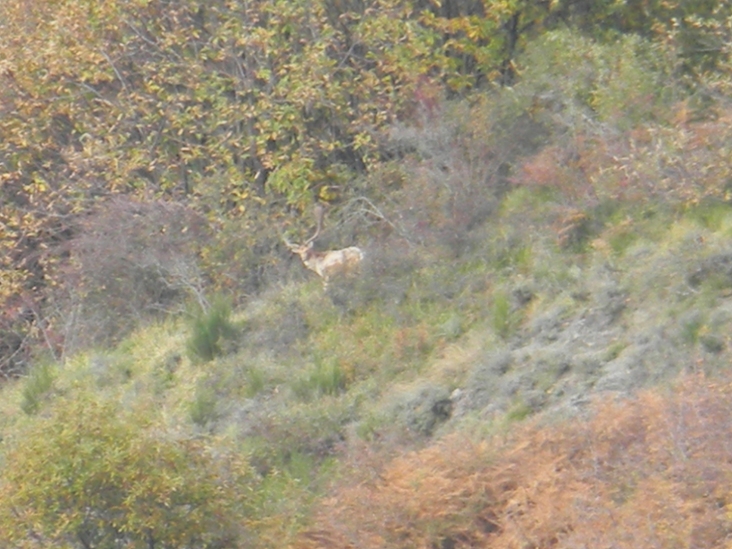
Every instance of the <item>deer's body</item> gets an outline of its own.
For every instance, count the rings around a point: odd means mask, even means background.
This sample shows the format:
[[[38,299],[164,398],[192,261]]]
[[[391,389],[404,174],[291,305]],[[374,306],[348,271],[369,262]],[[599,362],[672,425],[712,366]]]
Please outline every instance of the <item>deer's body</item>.
[[[304,266],[317,274],[323,281],[324,287],[327,288],[329,280],[336,276],[351,274],[357,270],[364,257],[363,251],[359,248],[354,246],[342,249],[320,252],[313,250],[313,245],[320,233],[322,227],[323,209],[317,209],[316,214],[318,224],[315,234],[302,245],[295,245],[291,243],[283,236],[285,243],[291,251],[299,256]]]
[[[305,267],[313,271],[322,278],[325,286],[327,287],[328,282],[333,276],[346,275],[355,272],[358,268],[364,256],[363,251],[357,247],[349,247],[344,249],[321,252],[314,251],[311,246],[302,246],[303,250],[291,250],[299,255]]]

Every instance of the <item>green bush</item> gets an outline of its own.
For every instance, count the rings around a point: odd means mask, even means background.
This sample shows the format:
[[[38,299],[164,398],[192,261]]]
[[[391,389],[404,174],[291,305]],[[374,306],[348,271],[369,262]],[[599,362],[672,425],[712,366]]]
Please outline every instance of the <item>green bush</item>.
[[[492,325],[495,332],[500,336],[504,338],[509,336],[514,324],[514,318],[510,296],[509,294],[503,291],[497,291],[493,297],[493,302],[491,310],[492,314]]]
[[[42,400],[51,388],[56,377],[56,373],[53,367],[48,364],[41,364],[32,368],[22,390],[22,397],[21,408],[26,414],[31,415],[36,413],[40,409]]]
[[[223,353],[222,344],[223,339],[232,338],[235,332],[235,328],[230,319],[231,315],[231,309],[228,303],[222,298],[217,298],[212,304],[208,311],[201,310],[194,314],[191,325],[191,332],[187,344],[188,352],[192,359],[207,362]]]
[[[347,384],[347,378],[346,374],[336,360],[330,360],[328,361],[319,361],[312,370],[300,377],[295,379],[291,386],[295,395],[303,400],[307,400],[315,396],[326,395],[334,395],[345,389]]]
[[[202,384],[197,387],[194,398],[189,405],[189,414],[192,422],[201,427],[205,427],[213,422],[218,418],[217,405],[219,398],[215,389],[207,384]]]
[[[28,547],[31,540],[42,540],[41,546],[87,549],[122,547],[133,549],[181,548],[185,547],[216,548],[236,546],[241,533],[239,522],[247,511],[237,492],[251,480],[248,465],[232,454],[217,452],[215,457],[204,439],[191,440],[171,437],[148,421],[108,403],[82,396],[65,402],[50,416],[36,421],[25,431],[8,440],[0,482],[0,544],[4,547]]]
[[[578,128],[586,127],[588,116],[624,128],[652,118],[659,107],[663,106],[674,92],[673,81],[669,75],[673,67],[654,44],[636,36],[625,36],[611,43],[597,42],[571,30],[560,30],[547,33],[531,43],[520,61],[526,68],[516,89],[522,101],[532,102],[537,100],[553,112],[553,124],[559,123]]]
[[[246,387],[245,394],[248,397],[253,397],[263,390],[267,384],[268,380],[265,371],[256,367],[248,367],[245,372]]]

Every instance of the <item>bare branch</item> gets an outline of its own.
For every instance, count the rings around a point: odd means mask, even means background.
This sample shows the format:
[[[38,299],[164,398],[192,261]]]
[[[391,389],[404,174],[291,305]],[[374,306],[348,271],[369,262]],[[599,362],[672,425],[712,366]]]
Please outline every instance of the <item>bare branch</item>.
[[[399,222],[389,218],[368,198],[362,196],[354,198],[347,202],[344,208],[347,211],[352,211],[351,215],[360,216],[361,218],[368,217],[374,218],[381,222],[385,223],[395,231],[395,233],[405,240],[410,247],[416,246],[415,245],[407,230]]]

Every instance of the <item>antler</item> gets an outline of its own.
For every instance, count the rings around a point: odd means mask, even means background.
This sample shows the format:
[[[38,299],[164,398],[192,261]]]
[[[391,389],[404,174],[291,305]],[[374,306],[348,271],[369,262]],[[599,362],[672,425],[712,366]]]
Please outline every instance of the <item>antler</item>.
[[[281,232],[281,238],[288,248],[297,254],[301,250],[309,249],[314,241],[318,238],[322,230],[325,210],[322,204],[318,203],[314,207],[314,213],[317,223],[315,233],[307,240],[302,244],[293,244],[287,237],[285,231]]]
[[[282,232],[281,235],[281,239],[290,250],[294,250],[297,246],[291,243],[287,237],[286,236],[284,232]]]
[[[323,224],[323,220],[325,212],[325,209],[321,203],[316,203],[314,207],[314,214],[316,218],[317,225],[315,233],[304,243],[304,246],[308,246],[314,242],[319,236],[321,232]]]

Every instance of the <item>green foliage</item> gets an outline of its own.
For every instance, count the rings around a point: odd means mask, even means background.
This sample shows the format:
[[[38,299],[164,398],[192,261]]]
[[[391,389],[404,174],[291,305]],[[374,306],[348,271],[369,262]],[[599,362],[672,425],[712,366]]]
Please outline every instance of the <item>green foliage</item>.
[[[607,234],[609,246],[615,254],[621,254],[627,250],[638,238],[637,227],[628,220],[620,223],[610,229]]]
[[[9,442],[2,473],[0,508],[0,538],[7,547],[26,547],[29,539],[44,540],[48,545],[85,548],[102,548],[122,545],[135,548],[178,547],[218,547],[235,545],[240,532],[239,521],[245,510],[236,495],[249,475],[247,466],[232,456],[214,456],[203,440],[189,440],[171,436],[141,417],[92,398],[80,396],[60,404],[51,416],[39,419]]]
[[[583,370],[568,359],[525,373],[519,360],[507,371],[491,371],[482,384],[489,407],[482,410],[475,380],[461,385],[476,357],[470,336],[489,346],[510,338],[517,346],[535,335],[551,346],[585,343],[588,385],[615,358],[633,370],[638,343],[648,341],[650,361],[656,336],[624,337],[648,319],[621,311],[646,298],[702,312],[659,327],[685,352],[724,362],[729,322],[706,312],[729,291],[730,112],[708,98],[729,89],[728,7],[704,2],[620,2],[500,0],[413,1],[151,0],[6,0],[0,11],[0,157],[0,300],[26,289],[48,308],[0,307],[2,329],[25,345],[28,340],[15,321],[53,350],[61,330],[69,339],[63,355],[91,342],[112,339],[152,313],[175,310],[185,300],[218,290],[234,297],[193,314],[188,335],[165,334],[169,347],[151,336],[145,346],[121,345],[114,356],[91,359],[71,381],[39,366],[22,382],[20,428],[3,430],[7,448],[0,486],[0,545],[44,544],[65,547],[286,547],[307,520],[316,483],[329,479],[322,464],[352,450],[351,430],[392,452],[406,444],[389,438],[400,429],[430,437],[455,413],[518,422],[562,394]],[[286,284],[283,293],[262,292],[284,278],[292,255],[281,245],[280,232],[304,234],[309,220],[297,220],[314,198],[335,203],[318,250],[353,244],[368,246],[362,277],[323,290],[319,284]],[[193,442],[152,419],[157,412],[182,431],[225,433],[254,452],[261,483],[253,490],[246,466],[204,437]],[[127,410],[78,395],[90,371],[101,394],[118,394]],[[631,205],[651,198],[675,214],[650,220]],[[664,239],[679,213],[692,227],[678,246]],[[423,546],[481,545],[486,531],[477,538],[435,538]],[[230,306],[247,303],[247,325],[240,344]],[[486,82],[510,83],[460,99],[460,95]],[[603,284],[631,292],[598,299]],[[193,362],[207,362],[205,372],[179,357],[184,346]],[[239,538],[239,520],[247,520],[252,534]],[[439,495],[463,494],[433,484]],[[419,545],[415,540],[396,537],[396,545]]]
[[[255,367],[248,367],[245,372],[246,386],[245,395],[249,397],[253,397],[263,390],[266,386],[267,380],[265,373],[262,369]]]
[[[465,332],[465,323],[463,318],[457,313],[452,313],[447,319],[439,328],[438,334],[449,342],[457,339]]]
[[[335,395],[346,388],[348,381],[348,377],[336,359],[325,360],[318,360],[312,369],[301,376],[294,379],[291,385],[293,391],[296,396],[301,399],[306,400],[323,395]]]
[[[357,396],[349,391],[335,395],[324,395],[319,398],[304,400],[292,393],[286,405],[275,408],[266,413],[256,415],[256,423],[251,426],[244,444],[251,449],[252,461],[260,470],[267,471],[272,468],[281,469],[293,454],[307,455],[318,463],[329,460],[336,453],[337,447],[345,438],[345,430],[354,420]]]
[[[187,342],[187,349],[192,358],[205,362],[211,361],[223,352],[222,343],[225,339],[234,337],[235,329],[230,319],[231,315],[231,307],[224,298],[216,298],[208,311],[200,310],[194,314],[191,324],[191,333]]]
[[[192,422],[201,427],[206,427],[211,425],[219,416],[217,412],[217,404],[220,398],[215,389],[207,383],[203,383],[198,385],[193,399],[189,405],[189,415]]]
[[[32,367],[29,376],[25,379],[22,395],[21,409],[29,415],[35,414],[41,408],[43,399],[48,393],[52,387],[57,374],[56,375],[55,367],[50,364],[44,363]]]
[[[718,231],[722,228],[726,221],[732,218],[732,209],[728,202],[714,199],[707,199],[697,203],[689,204],[684,210],[684,215],[700,224],[704,228],[714,231]]]
[[[674,91],[669,73],[672,69],[670,62],[659,53],[656,46],[635,36],[623,37],[609,44],[600,43],[566,29],[547,33],[530,44],[519,62],[526,67],[516,88],[517,96],[523,101],[539,101],[552,111],[562,116],[554,121],[570,126],[583,127],[582,117],[593,116],[606,123],[617,124],[627,127],[653,118],[657,105],[663,102],[665,95]]]
[[[704,326],[704,320],[701,314],[697,311],[692,311],[680,319],[680,328],[682,341],[689,345],[695,345],[699,340],[700,334]]]
[[[160,0],[135,5],[115,0],[94,7],[93,19],[84,12],[83,2],[65,0],[61,6],[43,1],[30,11],[13,2],[6,7],[5,35],[33,22],[39,32],[26,37],[25,48],[8,36],[3,44],[13,78],[8,78],[8,97],[17,103],[19,118],[7,121],[7,130],[14,129],[18,139],[4,149],[15,167],[24,162],[41,196],[80,167],[87,173],[106,170],[109,190],[150,189],[167,193],[192,192],[215,183],[217,206],[243,208],[254,194],[262,194],[264,182],[272,175],[271,186],[294,203],[303,204],[309,189],[323,176],[325,162],[358,170],[379,152],[372,132],[392,120],[411,97],[396,90],[413,88],[413,77],[444,64],[435,33],[420,24],[408,4],[379,0],[352,11],[324,2],[280,2],[269,0],[248,5],[219,1],[204,6],[186,0],[172,6]],[[67,165],[58,175],[42,167],[42,143],[60,153]],[[42,42],[47,36],[54,42],[68,42],[58,56]],[[42,122],[34,132],[28,125],[31,111]],[[20,94],[31,91],[44,100],[34,103]],[[359,54],[354,56],[353,43],[358,44]]]
[[[333,478],[328,473],[332,469],[330,460],[318,460],[311,455],[291,449],[275,460],[276,464],[262,480],[256,493],[252,494],[252,504],[258,511],[259,515],[254,519],[270,527],[261,533],[261,547],[289,546],[289,541],[295,538],[300,531],[312,521],[312,505],[317,502],[316,497],[322,492],[324,487],[318,484],[328,484],[326,479]]]
[[[506,413],[506,420],[510,422],[519,422],[524,420],[531,415],[534,411],[530,405],[524,401],[520,399],[516,401]]]
[[[396,156],[387,138],[394,126],[416,120],[431,130],[447,96],[455,97],[484,83],[512,84],[502,95],[503,128],[473,123],[470,130],[486,138],[464,155],[471,169],[510,175],[513,159],[505,150],[534,147],[549,124],[561,135],[576,135],[586,117],[623,128],[654,119],[683,91],[697,88],[724,91],[731,64],[726,46],[731,8],[707,2],[655,2],[638,9],[637,3],[509,0],[440,2],[377,0],[365,2],[216,0],[205,5],[195,1],[58,0],[7,0],[0,8],[0,81],[4,108],[0,116],[0,161],[4,199],[0,211],[0,302],[24,291],[61,294],[66,307],[83,304],[79,334],[91,334],[95,326],[111,333],[128,330],[138,314],[170,309],[182,294],[201,291],[205,280],[220,289],[259,291],[277,264],[275,225],[281,223],[285,207],[300,212],[317,196],[331,202],[363,191],[355,175],[378,172],[382,161]],[[198,249],[176,249],[193,232],[189,223],[164,225],[158,232],[147,222],[111,247],[108,232],[86,256],[77,249],[69,255],[68,240],[84,232],[86,216],[102,199],[119,194],[161,198],[206,214],[219,229],[222,218],[242,220],[235,237],[228,233]],[[471,226],[488,211],[474,188],[454,196],[453,226]],[[569,169],[549,154],[543,166],[553,166],[554,181],[562,181]],[[475,241],[445,229],[446,245],[470,246]],[[665,166],[685,144],[678,142],[660,162],[638,162],[647,166]],[[484,159],[504,157],[504,164],[486,171]],[[366,186],[378,195],[382,184],[372,179]],[[597,179],[594,191],[613,186]],[[709,148],[722,160],[724,147]],[[98,343],[92,334],[80,345]],[[177,257],[157,253],[175,249]],[[53,310],[56,322],[66,314]]]
[[[512,305],[510,295],[504,291],[496,291],[493,295],[493,300],[491,309],[492,317],[491,321],[494,331],[499,335],[504,338],[508,337],[515,325],[515,314]]]

